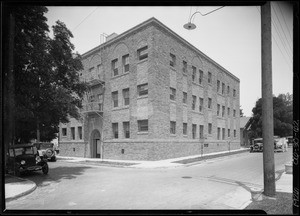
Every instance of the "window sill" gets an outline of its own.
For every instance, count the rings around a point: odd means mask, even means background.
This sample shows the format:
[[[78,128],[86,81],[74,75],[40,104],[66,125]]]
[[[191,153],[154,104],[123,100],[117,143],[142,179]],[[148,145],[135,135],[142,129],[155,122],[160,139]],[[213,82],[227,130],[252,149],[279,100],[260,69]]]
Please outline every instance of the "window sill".
[[[137,132],[138,135],[148,135],[148,131],[144,131],[146,132]]]
[[[171,70],[172,69],[174,71],[176,71],[176,68],[173,66],[169,66]]]
[[[137,99],[139,99],[148,98],[148,94],[146,95],[138,96]]]
[[[203,88],[204,87],[203,84],[200,84],[196,82],[193,82],[193,84]]]
[[[184,138],[188,138],[188,135],[183,135]]]
[[[182,72],[183,75],[186,76],[189,74],[186,72]]]
[[[199,114],[203,115],[205,113],[197,111],[193,110],[192,109],[192,113]]]
[[[147,58],[140,60],[138,60],[137,64],[140,64],[145,62],[148,61],[148,56]]]
[[[170,134],[170,137],[176,137],[176,134]]]
[[[119,107],[116,107],[112,108],[112,111],[116,111],[125,109],[129,109],[129,105],[125,106]]]
[[[129,74],[129,72],[127,72],[114,76],[112,76],[111,79],[117,79],[118,78]]]

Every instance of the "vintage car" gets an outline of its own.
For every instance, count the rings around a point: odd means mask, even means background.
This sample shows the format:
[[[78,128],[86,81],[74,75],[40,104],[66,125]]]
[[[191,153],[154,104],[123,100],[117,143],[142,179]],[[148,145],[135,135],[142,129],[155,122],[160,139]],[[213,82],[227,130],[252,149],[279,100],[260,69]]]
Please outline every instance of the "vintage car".
[[[20,176],[23,172],[36,171],[40,171],[40,170],[44,173],[42,174],[47,174],[49,170],[49,168],[47,162],[44,158],[39,156],[37,149],[33,144],[16,144],[18,145],[11,146],[9,147],[7,155],[6,169],[6,173],[10,174],[14,174],[16,176]]]
[[[289,146],[293,146],[293,136],[290,136],[286,137],[288,145]]]
[[[287,143],[286,145],[286,140],[285,138],[281,138],[277,136],[274,136],[274,151],[286,151]],[[263,151],[263,138],[257,138],[253,140],[250,146],[250,152],[259,151]]]
[[[56,153],[55,148],[53,143],[47,142],[37,142],[32,144],[35,146],[36,146],[40,156],[45,158],[50,161],[56,161]]]
[[[250,145],[250,152],[256,152],[263,151],[263,139],[261,138],[256,138],[258,139],[254,139]]]

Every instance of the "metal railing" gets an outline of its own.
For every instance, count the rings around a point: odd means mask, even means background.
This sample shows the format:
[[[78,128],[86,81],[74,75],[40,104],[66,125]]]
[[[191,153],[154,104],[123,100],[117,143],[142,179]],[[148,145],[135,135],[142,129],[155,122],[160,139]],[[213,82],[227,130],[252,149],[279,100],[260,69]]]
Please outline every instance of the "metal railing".
[[[89,112],[103,112],[103,103],[97,102],[91,102],[87,103],[83,103],[82,106],[83,106],[80,111],[84,113]]]

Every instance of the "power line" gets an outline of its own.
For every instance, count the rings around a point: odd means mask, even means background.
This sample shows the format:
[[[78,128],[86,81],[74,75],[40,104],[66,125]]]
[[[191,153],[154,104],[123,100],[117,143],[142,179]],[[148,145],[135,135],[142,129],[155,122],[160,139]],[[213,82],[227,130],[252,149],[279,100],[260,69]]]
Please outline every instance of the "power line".
[[[292,54],[292,48],[291,48],[286,36],[285,32],[281,24],[280,20],[277,15],[275,8],[274,9],[273,4],[271,4],[276,17],[278,21],[282,31],[285,37],[287,43],[290,49],[289,50]],[[285,50],[289,56],[291,58],[292,58],[287,51],[286,47],[287,49],[287,47],[285,42],[281,34],[280,33],[280,32],[276,26],[275,19],[274,20],[274,25],[276,29],[282,43],[285,49]]]
[[[78,27],[91,15],[99,8],[97,6],[95,9],[82,20],[72,31],[75,31],[77,27]]]
[[[288,27],[286,20],[285,21],[285,16],[284,16],[280,6],[279,3],[276,2],[278,7],[279,8],[284,21],[290,37],[291,42],[292,41],[291,32],[290,34],[290,29]]]
[[[279,50],[284,58],[284,59],[286,62],[288,67],[291,69],[291,67],[286,58],[279,46],[274,36],[273,35],[272,33],[272,38],[273,38]],[[256,7],[257,9],[260,14],[261,14],[261,12],[258,8],[256,5]]]

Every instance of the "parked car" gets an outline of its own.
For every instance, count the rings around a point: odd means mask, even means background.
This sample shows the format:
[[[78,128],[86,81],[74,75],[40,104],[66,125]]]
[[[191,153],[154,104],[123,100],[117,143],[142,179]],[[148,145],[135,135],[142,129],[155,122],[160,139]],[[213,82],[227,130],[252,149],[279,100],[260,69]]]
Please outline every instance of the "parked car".
[[[290,136],[286,137],[288,145],[289,146],[293,146],[293,136]]]
[[[39,156],[37,149],[33,144],[17,144],[19,145],[10,146],[8,150],[8,157],[6,165],[6,173],[10,174],[11,173],[17,176],[20,176],[23,172],[36,171],[41,171],[44,173],[42,174],[47,174],[49,170],[48,163],[47,165],[47,160],[42,157]]]
[[[258,152],[263,151],[263,140],[262,138],[258,138],[251,141],[253,142],[250,144],[250,152]]]
[[[43,157],[50,161],[56,161],[56,150],[53,143],[47,142],[37,142],[32,144],[35,146],[36,146],[39,153],[40,157]]]
[[[287,140],[285,138],[281,138],[277,136],[274,136],[274,151],[287,151]],[[250,152],[259,151],[263,151],[263,138],[255,138],[250,145]]]

